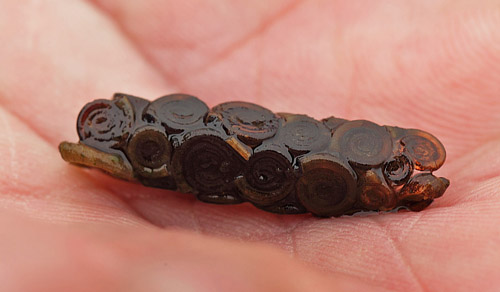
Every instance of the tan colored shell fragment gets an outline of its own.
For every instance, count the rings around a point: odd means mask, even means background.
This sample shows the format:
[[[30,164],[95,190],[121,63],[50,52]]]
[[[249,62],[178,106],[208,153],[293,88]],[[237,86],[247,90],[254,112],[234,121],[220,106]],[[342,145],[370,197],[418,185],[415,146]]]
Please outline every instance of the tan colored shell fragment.
[[[62,157],[65,161],[82,166],[97,168],[102,170],[118,178],[131,181],[135,180],[133,173],[132,167],[123,160],[120,156],[106,153],[80,143],[61,142],[59,148]]]

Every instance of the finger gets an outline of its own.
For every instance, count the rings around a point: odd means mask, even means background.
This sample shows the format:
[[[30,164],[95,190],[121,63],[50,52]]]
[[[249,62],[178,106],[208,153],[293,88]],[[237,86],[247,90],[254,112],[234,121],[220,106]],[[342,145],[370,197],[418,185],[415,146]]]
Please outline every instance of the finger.
[[[76,225],[65,227],[35,223],[13,213],[0,215],[0,228],[5,236],[2,241],[0,269],[2,277],[1,285],[2,291],[260,291],[353,291],[367,290],[375,291],[378,289],[339,274],[328,277],[311,268],[307,267],[278,251],[264,246],[210,238],[183,232],[161,231],[154,229],[146,229],[138,230],[133,228],[111,229],[107,228],[91,229]]]

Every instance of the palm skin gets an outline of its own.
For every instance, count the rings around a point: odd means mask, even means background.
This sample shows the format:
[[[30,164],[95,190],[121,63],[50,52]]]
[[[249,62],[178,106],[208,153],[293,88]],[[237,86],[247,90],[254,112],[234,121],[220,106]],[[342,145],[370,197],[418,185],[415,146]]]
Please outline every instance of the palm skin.
[[[0,247],[0,287],[2,291],[100,291],[127,291],[204,290],[208,291],[259,290],[305,291],[362,290],[447,291],[494,290],[499,287],[500,245],[500,55],[500,7],[493,1],[325,1],[220,1],[215,4],[204,1],[129,1],[118,5],[115,1],[24,2],[5,0],[0,3],[0,129],[0,191],[2,243]],[[75,120],[81,106],[96,98],[109,98],[116,90],[152,99],[168,93],[183,92],[196,95],[211,105],[230,100],[243,100],[258,103],[274,111],[304,113],[319,119],[332,115],[349,119],[367,119],[378,123],[425,130],[437,136],[447,148],[447,163],[435,174],[449,178],[452,183],[446,194],[424,211],[323,219],[308,215],[282,216],[262,212],[249,205],[221,206],[200,203],[190,196],[119,181],[100,173],[70,166],[60,158],[56,147],[61,140],[76,141]]]

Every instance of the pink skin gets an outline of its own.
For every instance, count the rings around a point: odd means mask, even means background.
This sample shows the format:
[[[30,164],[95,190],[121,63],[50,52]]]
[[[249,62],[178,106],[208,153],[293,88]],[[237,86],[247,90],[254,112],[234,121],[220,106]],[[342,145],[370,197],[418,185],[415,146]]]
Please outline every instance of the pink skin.
[[[298,291],[368,290],[415,291],[488,291],[500,287],[500,154],[500,7],[497,1],[417,0],[413,1],[218,1],[120,1],[51,1],[0,1],[0,157],[0,205],[4,210],[0,216],[0,291],[108,291],[119,288],[123,291],[235,291],[232,289]],[[275,111],[303,113],[318,118],[334,115],[350,119],[366,118],[378,123],[425,130],[437,136],[447,148],[447,163],[435,174],[449,178],[452,183],[445,195],[423,212],[320,219],[306,215],[282,216],[265,213],[248,205],[218,206],[197,202],[192,196],[152,189],[113,179],[101,173],[70,166],[61,159],[56,147],[61,140],[76,141],[75,120],[82,105],[96,98],[109,98],[116,90],[152,99],[167,93],[182,92],[197,95],[211,106],[228,100],[254,101]]]

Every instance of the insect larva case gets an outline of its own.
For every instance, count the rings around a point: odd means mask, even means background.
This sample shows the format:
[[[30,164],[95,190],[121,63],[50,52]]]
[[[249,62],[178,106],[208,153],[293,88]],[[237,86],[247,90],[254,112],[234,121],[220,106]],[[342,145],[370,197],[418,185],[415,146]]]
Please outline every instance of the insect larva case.
[[[78,115],[77,128],[80,140],[79,145],[64,142],[61,146],[62,157],[71,162],[98,167],[119,177],[138,181],[147,186],[195,194],[200,201],[219,204],[233,204],[248,202],[265,211],[284,214],[312,213],[318,216],[339,216],[367,210],[390,210],[402,206],[415,211],[421,210],[443,194],[449,184],[448,179],[435,177],[432,172],[441,167],[445,159],[445,148],[435,137],[424,131],[379,125],[365,120],[350,121],[334,117],[319,121],[304,115],[276,113],[255,104],[244,102],[227,102],[211,108],[194,96],[179,94],[167,95],[151,102],[138,97],[117,93],[112,100],[96,100],[86,105]],[[118,161],[115,166],[109,165],[109,161]],[[105,155],[113,157],[106,161]]]

